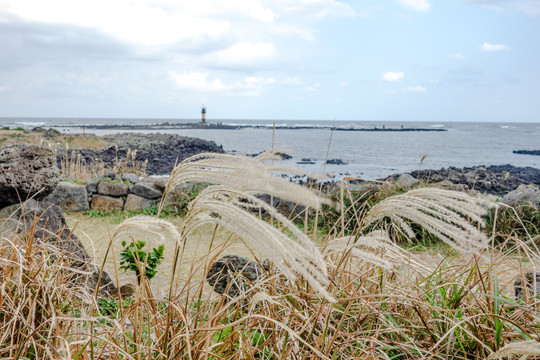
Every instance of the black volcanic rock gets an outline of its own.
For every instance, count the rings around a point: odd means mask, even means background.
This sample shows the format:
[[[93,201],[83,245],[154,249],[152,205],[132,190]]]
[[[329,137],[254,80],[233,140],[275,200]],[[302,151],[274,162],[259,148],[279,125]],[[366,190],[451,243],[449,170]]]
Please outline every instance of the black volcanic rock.
[[[60,171],[55,165],[55,156],[53,151],[47,148],[35,145],[27,144],[16,144],[14,145],[8,145],[0,148],[0,208],[10,205],[18,203],[32,197],[36,199],[40,199],[46,196],[54,190],[60,179]]]
[[[540,150],[514,150],[513,153],[518,154],[532,155],[536,155],[540,156]]]
[[[469,188],[480,192],[498,195],[505,194],[517,188],[523,184],[527,185],[532,184],[540,186],[540,169],[529,167],[515,167],[511,165],[495,165],[491,166],[480,166],[464,168],[449,167],[438,170],[426,170],[410,172],[414,178],[432,183],[440,182],[445,180],[455,184],[463,184]],[[388,178],[395,180],[399,177],[399,173]]]
[[[49,244],[59,251],[56,255],[69,259],[69,267],[64,267],[70,275],[65,278],[77,283],[84,283],[90,292],[94,292],[99,281],[98,294],[108,296],[115,295],[117,291],[116,287],[107,272],[103,271],[93,263],[92,259],[88,254],[82,243],[68,226],[63,212],[60,207],[44,203],[40,203],[33,198],[22,204],[11,205],[0,210],[0,231],[1,237],[13,238],[14,233],[20,236],[33,236],[34,241],[39,241]]]
[[[153,175],[162,175],[169,174],[172,170],[176,162],[180,162],[189,157],[203,152],[224,153],[222,146],[218,146],[215,142],[189,137],[184,137],[174,134],[152,134],[123,133],[112,136],[106,136],[105,139],[110,141],[111,145],[101,150],[89,149],[79,149],[77,150],[88,165],[97,160],[101,160],[108,166],[112,166],[117,159],[122,160],[126,159],[129,150],[136,151],[135,160],[138,162],[148,161],[146,169],[147,173]],[[58,154],[58,161],[59,163],[63,154]]]
[[[326,161],[327,164],[338,165],[344,165],[346,164],[343,160],[339,159],[330,159]]]

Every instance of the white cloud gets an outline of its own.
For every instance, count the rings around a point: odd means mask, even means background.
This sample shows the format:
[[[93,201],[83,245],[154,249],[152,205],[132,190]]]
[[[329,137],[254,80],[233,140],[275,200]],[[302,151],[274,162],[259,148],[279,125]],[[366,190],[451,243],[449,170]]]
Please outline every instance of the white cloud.
[[[499,51],[507,51],[511,48],[504,44],[491,44],[486,42],[481,46],[481,50],[484,51],[492,52]]]
[[[463,60],[465,58],[463,53],[459,52],[461,53],[456,53],[451,55],[452,57],[457,59],[459,60]]]
[[[3,92],[7,90],[8,88],[5,86],[0,86],[0,92]]]
[[[320,83],[314,83],[313,85],[306,87],[305,91],[313,92],[317,91],[320,86]]]
[[[349,85],[349,82],[347,81],[342,81],[338,83],[338,85],[344,87]]]
[[[303,83],[299,78],[295,77],[290,77],[282,81],[282,84],[290,86],[302,86],[303,84]]]
[[[220,79],[215,79],[212,81],[208,81],[208,73],[190,72],[183,72],[182,74],[172,73],[171,75],[177,87],[183,90],[193,90],[203,92],[211,92],[222,91],[226,89],[226,87]]]
[[[7,0],[7,11],[24,19],[39,22],[68,24],[94,28],[122,40],[146,46],[155,46],[199,39],[219,39],[231,31],[229,22],[215,18],[209,18],[197,13],[186,13],[177,9],[165,9],[152,1],[133,2],[126,0],[112,1],[102,0],[87,1],[77,0],[50,0],[46,2],[29,0]]]
[[[384,81],[392,82],[396,82],[402,80],[405,76],[404,72],[387,72],[382,75]]]
[[[248,42],[241,42],[230,46],[230,47],[211,56],[208,56],[209,62],[214,62],[215,65],[219,67],[232,68],[255,68],[253,67],[259,68],[264,67],[272,63],[277,56],[277,48],[271,43],[258,42],[253,44]]]
[[[425,92],[428,90],[424,87],[420,86],[417,86],[413,87],[408,87],[404,90],[407,92]]]
[[[178,89],[186,91],[195,91],[203,93],[220,93],[229,96],[259,96],[263,92],[265,85],[270,85],[275,83],[275,79],[271,78],[255,77],[245,77],[241,80],[230,84],[225,84],[222,80],[217,78],[213,80],[208,79],[208,73],[192,72],[184,72],[180,74],[172,71],[171,78]]]
[[[337,0],[227,0],[207,0],[189,1],[167,0],[92,0],[1,0],[2,12],[8,15],[14,15],[24,20],[75,25],[97,29],[118,39],[145,46],[153,46],[198,41],[209,41],[234,37],[244,41],[255,32],[262,34],[273,34],[276,28],[288,35],[313,37],[312,25],[314,21],[329,17],[355,16],[354,8]]]
[[[441,81],[437,78],[433,78],[435,79],[431,79],[430,82],[432,84],[439,84],[440,82]]]
[[[417,11],[427,11],[430,9],[430,5],[428,0],[397,0],[398,3],[403,6]]]

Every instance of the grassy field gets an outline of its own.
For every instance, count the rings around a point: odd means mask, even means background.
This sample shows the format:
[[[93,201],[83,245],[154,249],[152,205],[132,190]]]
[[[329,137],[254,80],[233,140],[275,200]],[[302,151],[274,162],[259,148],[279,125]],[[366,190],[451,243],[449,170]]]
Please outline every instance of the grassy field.
[[[236,236],[225,230],[219,229],[213,237],[215,226],[206,225],[193,233],[183,247],[183,255],[180,259],[177,274],[180,281],[179,286],[187,280],[187,274],[192,274],[197,282],[204,280],[204,268],[200,268],[215,258],[228,254],[234,254],[252,258],[254,253]],[[125,219],[120,215],[107,216],[95,218],[84,214],[70,214],[66,219],[68,223],[95,261],[96,265],[101,266],[105,257],[113,233],[116,226]],[[174,251],[175,245],[173,240],[164,244],[166,249],[163,263],[159,265],[157,274],[151,283],[153,293],[163,299],[169,291],[169,287],[173,270]],[[113,278],[118,272],[118,283],[122,285],[127,283],[136,284],[136,278],[134,272],[128,272],[118,269],[118,263],[119,255],[123,248],[120,241],[113,241],[112,251],[106,259],[104,268]],[[179,227],[182,226],[183,220],[178,218],[169,218],[171,222]],[[204,291],[210,292],[211,288],[207,286]],[[261,259],[261,253],[255,253]]]

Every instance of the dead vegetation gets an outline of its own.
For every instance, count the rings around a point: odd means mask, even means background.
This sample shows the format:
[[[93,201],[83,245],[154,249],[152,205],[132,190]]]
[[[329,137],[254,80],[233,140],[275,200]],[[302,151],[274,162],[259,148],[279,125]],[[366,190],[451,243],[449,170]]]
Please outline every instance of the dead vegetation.
[[[292,199],[316,211],[325,200],[317,193],[293,188],[283,191],[281,180],[272,177],[274,153],[268,153],[256,160],[209,154],[186,160],[177,167],[187,170],[172,172],[171,184],[183,181],[211,181],[218,185],[205,189],[192,203],[184,221],[172,225],[161,219],[149,217],[130,219],[111,232],[109,241],[114,244],[120,234],[134,238],[145,232],[164,245],[172,255],[170,268],[158,270],[169,274],[168,290],[164,295],[155,293],[148,281],[143,281],[132,300],[98,299],[71,289],[62,262],[50,261],[47,251],[34,242],[31,232],[19,239],[2,239],[0,251],[2,290],[0,300],[0,357],[12,358],[143,359],[465,359],[533,358],[538,355],[539,332],[538,299],[526,292],[524,300],[516,300],[513,293],[513,280],[539,267],[538,238],[527,236],[520,238],[513,232],[503,244],[494,242],[498,211],[493,214],[491,234],[487,236],[481,231],[485,215],[493,204],[455,192],[432,189],[418,189],[383,200],[370,209],[356,213],[356,231],[347,236],[325,235],[321,245],[310,241],[318,237],[317,226],[300,231],[289,220],[252,196],[264,192]],[[232,239],[243,242],[256,260],[270,259],[274,265],[260,282],[248,284],[241,296],[233,298],[213,295],[200,277],[225,250]],[[428,261],[420,255],[396,246],[395,233],[411,237],[416,230],[408,224],[413,220],[426,231],[445,240],[453,249],[443,256]],[[205,225],[209,240],[203,244],[207,249],[198,255],[184,256],[196,240],[198,226],[210,223],[217,225]],[[262,208],[271,215],[269,220],[258,216]],[[336,228],[340,230],[346,219],[337,219]],[[333,205],[344,210],[345,201]],[[113,273],[118,277],[116,261]]]

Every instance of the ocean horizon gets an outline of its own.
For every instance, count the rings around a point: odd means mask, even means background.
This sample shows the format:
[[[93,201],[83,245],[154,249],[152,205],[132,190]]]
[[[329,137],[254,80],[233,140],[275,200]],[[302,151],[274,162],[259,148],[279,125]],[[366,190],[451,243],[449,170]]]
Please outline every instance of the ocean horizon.
[[[205,129],[129,130],[138,133],[168,133],[214,141],[228,153],[243,155],[256,154],[273,147],[289,151],[294,158],[284,161],[284,165],[299,166],[309,172],[325,172],[334,177],[355,176],[370,179],[382,178],[393,174],[428,169],[436,170],[449,167],[466,167],[510,164],[514,166],[540,168],[540,156],[515,154],[514,150],[540,150],[540,123],[498,122],[456,122],[364,121],[285,120],[269,120],[209,119],[209,123],[246,126],[261,126],[257,128],[243,128],[235,130]],[[150,125],[167,123],[198,123],[200,119],[120,118],[48,118],[44,117],[26,118],[5,117],[0,119],[1,127],[35,127],[54,128],[65,134],[88,133],[99,135],[108,135],[129,131],[114,129],[86,129],[92,125]],[[386,128],[426,128],[447,130],[439,132],[352,132],[331,131],[332,125],[360,129],[386,126]],[[344,165],[325,164],[325,159],[340,159]],[[282,129],[278,127],[291,127],[296,129]],[[276,131],[272,131],[275,123]]]

